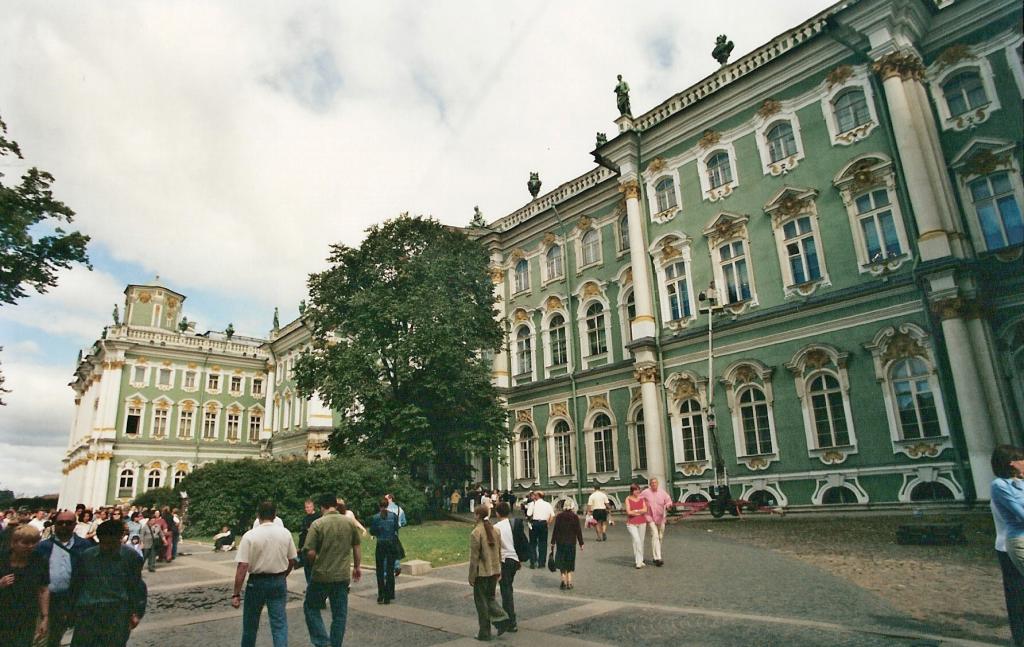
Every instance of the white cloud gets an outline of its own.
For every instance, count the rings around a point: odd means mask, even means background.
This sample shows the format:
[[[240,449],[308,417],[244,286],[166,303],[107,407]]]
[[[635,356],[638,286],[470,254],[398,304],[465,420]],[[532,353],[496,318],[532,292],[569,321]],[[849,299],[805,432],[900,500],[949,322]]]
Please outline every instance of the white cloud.
[[[0,489],[11,489],[18,495],[36,496],[59,493],[63,447],[47,446],[29,446],[0,442]]]
[[[115,304],[123,308],[125,284],[110,274],[97,270],[90,272],[79,266],[72,270],[60,272],[57,286],[40,295],[30,290],[30,296],[20,301],[17,305],[0,307],[0,322],[7,321],[40,329],[47,333],[69,337],[81,346],[98,338],[103,326],[112,323],[112,311]]]

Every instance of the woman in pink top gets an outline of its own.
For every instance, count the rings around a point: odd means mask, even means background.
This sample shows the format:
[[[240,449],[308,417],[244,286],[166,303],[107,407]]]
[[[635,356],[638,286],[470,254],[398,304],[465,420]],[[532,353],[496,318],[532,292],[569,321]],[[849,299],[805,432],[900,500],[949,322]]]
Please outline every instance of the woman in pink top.
[[[626,498],[627,529],[631,537],[635,564],[635,568],[639,569],[644,567],[643,555],[648,511],[647,502],[640,495],[640,486],[634,483],[630,487],[630,495]]]

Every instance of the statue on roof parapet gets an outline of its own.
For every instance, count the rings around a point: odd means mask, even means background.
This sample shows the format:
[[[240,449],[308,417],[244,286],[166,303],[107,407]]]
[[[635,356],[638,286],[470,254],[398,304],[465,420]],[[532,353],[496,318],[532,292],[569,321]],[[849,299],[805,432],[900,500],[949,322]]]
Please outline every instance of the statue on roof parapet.
[[[120,325],[119,306],[115,303],[112,313],[113,321],[115,326]]]
[[[724,67],[727,63],[732,51],[734,48],[734,43],[728,39],[727,35],[723,34],[717,37],[715,46],[712,52],[712,57]]]
[[[535,198],[538,196],[542,183],[539,178],[539,172],[530,172],[530,178],[527,184],[528,189],[532,197]]]
[[[280,326],[279,319],[279,308],[275,306],[274,310],[273,321],[273,330],[279,330]]]
[[[617,106],[621,116],[627,116],[632,117],[631,112],[629,93],[630,89],[628,83],[624,81],[620,73],[617,77],[618,82],[614,89],[617,99]]]
[[[470,227],[482,228],[486,228],[486,223],[482,214],[480,210],[479,206],[474,206],[474,212],[473,217],[470,223]]]
[[[600,147],[608,143],[608,139],[606,133],[600,132],[596,132],[596,147]]]

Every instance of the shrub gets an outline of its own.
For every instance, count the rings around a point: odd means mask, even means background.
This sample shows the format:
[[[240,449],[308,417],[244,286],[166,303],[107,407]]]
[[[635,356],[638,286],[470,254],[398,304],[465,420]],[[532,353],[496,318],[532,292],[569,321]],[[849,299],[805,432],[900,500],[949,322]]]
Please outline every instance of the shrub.
[[[362,521],[377,512],[377,501],[387,492],[393,493],[412,523],[417,523],[422,519],[426,506],[425,494],[408,476],[396,475],[391,467],[381,461],[355,455],[309,463],[303,460],[269,460],[249,459],[215,462],[195,470],[182,481],[177,490],[187,492],[189,498],[187,534],[197,536],[216,534],[223,525],[231,525],[238,534],[250,528],[254,520],[259,502],[269,500],[275,503],[278,515],[289,529],[298,530],[304,515],[303,504],[307,498],[315,499],[323,493],[333,493],[345,499],[348,506]]]
[[[181,507],[181,501],[179,493],[170,487],[152,488],[137,496],[132,502],[132,504],[141,508],[159,509],[166,506],[172,508]]]

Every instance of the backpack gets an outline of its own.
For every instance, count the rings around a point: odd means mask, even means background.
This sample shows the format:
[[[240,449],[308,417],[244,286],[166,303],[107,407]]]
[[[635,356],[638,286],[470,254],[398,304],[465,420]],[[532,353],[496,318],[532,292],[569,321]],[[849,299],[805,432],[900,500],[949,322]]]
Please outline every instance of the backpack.
[[[530,557],[530,547],[529,540],[525,531],[525,525],[522,519],[517,518],[512,520],[512,527],[513,543],[515,551],[520,561],[528,561]]]

